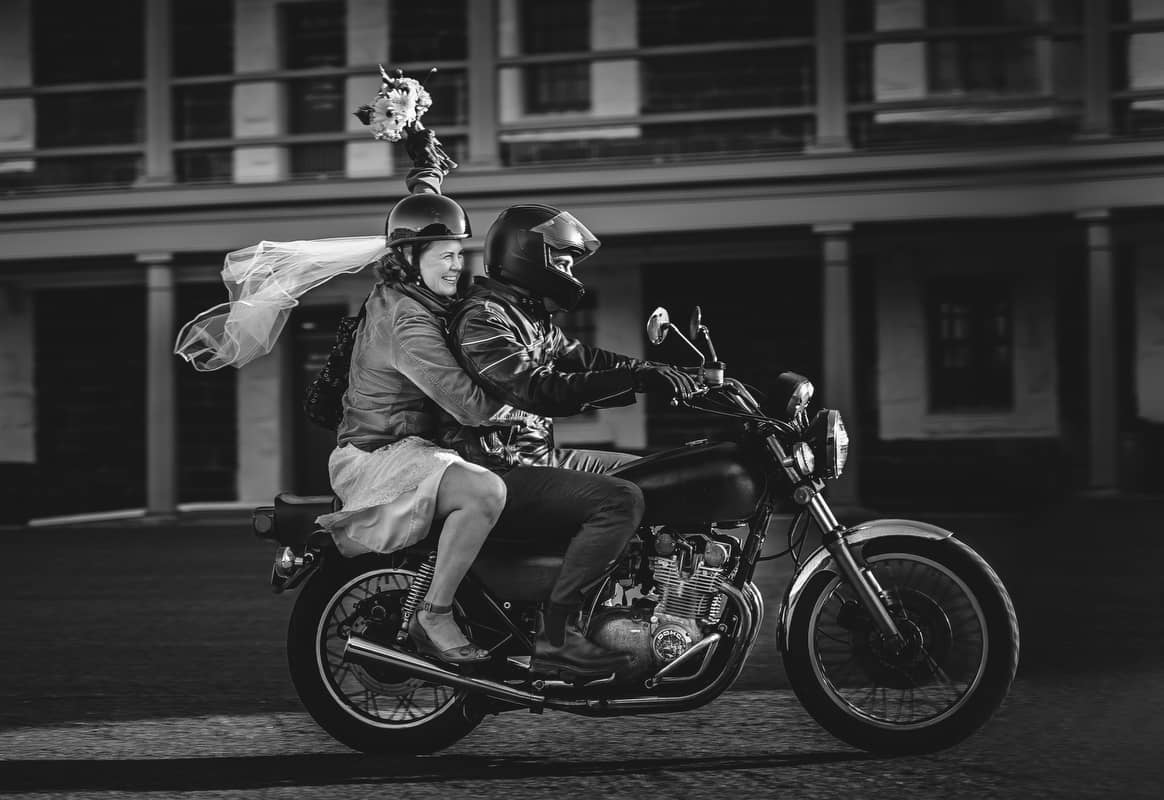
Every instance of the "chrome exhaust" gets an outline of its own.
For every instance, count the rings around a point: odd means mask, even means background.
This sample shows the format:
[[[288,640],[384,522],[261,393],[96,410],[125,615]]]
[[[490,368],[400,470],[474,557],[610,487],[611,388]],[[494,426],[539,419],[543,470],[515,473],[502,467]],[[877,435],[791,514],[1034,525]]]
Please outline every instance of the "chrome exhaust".
[[[407,653],[401,652],[353,635],[347,641],[344,654],[345,659],[392,666],[434,683],[470,690],[526,707],[539,713],[544,709],[545,698],[539,695],[519,690],[501,683],[463,675]]]

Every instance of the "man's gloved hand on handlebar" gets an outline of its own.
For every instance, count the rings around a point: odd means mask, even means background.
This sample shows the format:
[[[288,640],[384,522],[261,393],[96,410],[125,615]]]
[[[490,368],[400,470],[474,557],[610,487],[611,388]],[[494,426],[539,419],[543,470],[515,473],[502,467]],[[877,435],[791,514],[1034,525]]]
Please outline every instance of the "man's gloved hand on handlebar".
[[[635,368],[635,392],[640,393],[662,394],[668,397],[689,401],[699,390],[699,384],[690,374],[673,365],[656,362],[644,362]]]

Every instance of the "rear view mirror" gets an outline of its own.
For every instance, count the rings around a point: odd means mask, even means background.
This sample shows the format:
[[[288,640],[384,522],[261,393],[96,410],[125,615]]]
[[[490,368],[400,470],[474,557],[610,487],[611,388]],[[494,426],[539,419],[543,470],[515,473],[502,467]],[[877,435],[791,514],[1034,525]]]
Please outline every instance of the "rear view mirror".
[[[665,308],[661,307],[657,307],[650,315],[647,322],[647,333],[649,341],[654,345],[659,345],[664,341],[671,327],[669,314]]]
[[[698,340],[702,327],[702,318],[700,306],[696,305],[691,314],[689,324],[689,336],[692,341]]]

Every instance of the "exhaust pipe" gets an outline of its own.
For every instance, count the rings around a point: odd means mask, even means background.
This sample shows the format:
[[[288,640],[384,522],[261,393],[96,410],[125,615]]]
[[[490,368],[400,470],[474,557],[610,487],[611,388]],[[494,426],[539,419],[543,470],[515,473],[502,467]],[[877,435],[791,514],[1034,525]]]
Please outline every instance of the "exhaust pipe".
[[[345,647],[345,659],[391,666],[432,682],[482,693],[491,697],[526,707],[537,713],[541,713],[545,704],[545,698],[539,695],[519,690],[501,683],[462,675],[415,656],[395,650],[357,636],[350,636]]]

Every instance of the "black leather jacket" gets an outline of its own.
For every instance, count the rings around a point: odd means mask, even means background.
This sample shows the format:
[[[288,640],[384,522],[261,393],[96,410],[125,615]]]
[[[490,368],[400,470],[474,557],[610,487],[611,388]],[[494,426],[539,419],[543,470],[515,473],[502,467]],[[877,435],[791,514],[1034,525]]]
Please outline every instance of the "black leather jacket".
[[[554,466],[553,417],[574,415],[590,408],[623,406],[634,403],[635,368],[644,362],[626,356],[588,346],[566,336],[552,321],[541,300],[526,296],[512,286],[480,276],[456,310],[449,325],[449,348],[476,382],[501,401],[522,410],[512,414],[504,423],[475,427],[460,424],[446,417],[443,421],[442,444],[458,451],[465,459],[500,472],[517,465]]]

